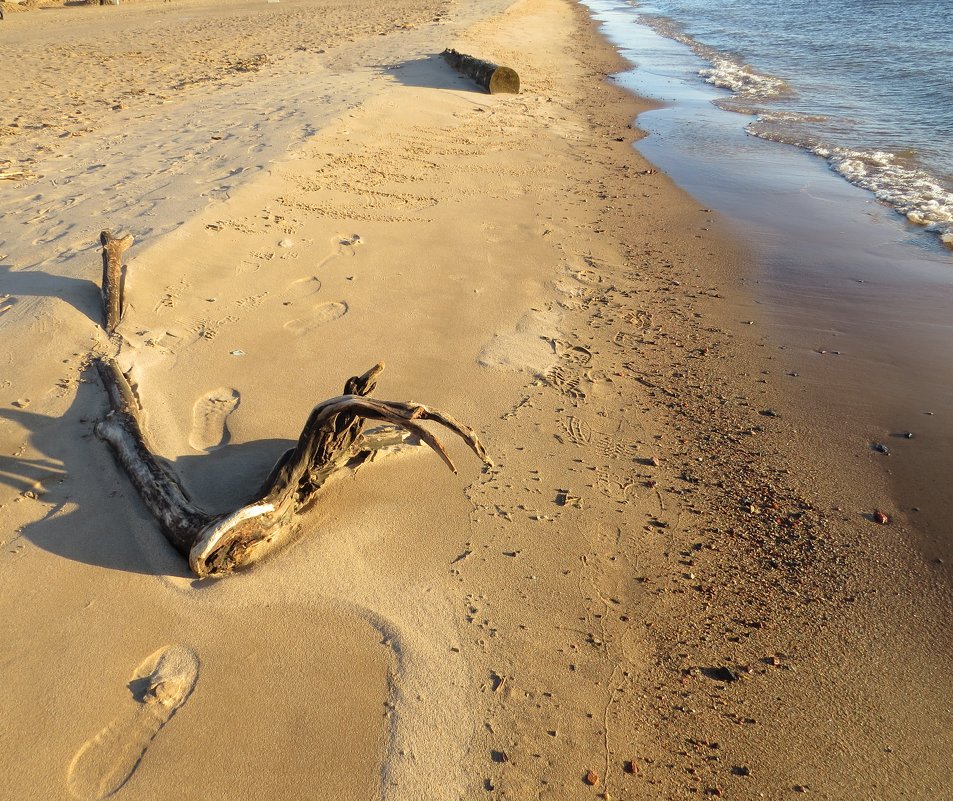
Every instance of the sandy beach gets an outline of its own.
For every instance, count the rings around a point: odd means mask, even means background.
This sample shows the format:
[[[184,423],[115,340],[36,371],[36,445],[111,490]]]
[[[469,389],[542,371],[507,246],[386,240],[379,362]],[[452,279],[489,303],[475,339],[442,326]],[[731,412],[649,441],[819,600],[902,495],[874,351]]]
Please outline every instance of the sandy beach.
[[[0,174],[0,232],[0,760],[7,796],[18,799],[571,799],[815,798],[938,799],[949,793],[953,745],[949,540],[925,543],[880,464],[823,444],[865,431],[816,415],[821,401],[786,382],[752,279],[757,267],[743,237],[637,154],[635,116],[649,106],[606,79],[624,65],[579,4],[565,0],[236,1],[146,0],[114,6],[4,7]],[[147,438],[203,508],[218,514],[245,501],[298,436],[311,408],[380,360],[386,364],[376,396],[442,408],[474,429],[495,463],[488,468],[459,442],[447,440],[456,475],[429,448],[411,444],[335,475],[299,520],[293,538],[261,561],[222,579],[195,579],[94,430],[108,403],[90,359],[114,353],[142,405]],[[100,230],[130,233],[123,319],[112,339],[102,330]],[[445,46],[515,68],[521,93],[489,95],[442,61]],[[949,501],[930,510],[934,532],[947,520]]]

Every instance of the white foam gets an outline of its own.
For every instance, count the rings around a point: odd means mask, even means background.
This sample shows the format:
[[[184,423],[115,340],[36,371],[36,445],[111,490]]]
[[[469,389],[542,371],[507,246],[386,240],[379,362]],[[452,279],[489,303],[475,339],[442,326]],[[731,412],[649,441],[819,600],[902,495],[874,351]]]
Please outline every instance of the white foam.
[[[845,148],[815,147],[812,152],[827,159],[833,169],[850,182],[874,193],[877,199],[892,206],[912,223],[923,226],[927,230],[937,233],[945,244],[953,245],[953,193],[941,185],[935,178],[919,168],[899,163],[895,154],[882,151],[867,152]]]
[[[686,45],[697,55],[710,63],[711,67],[700,70],[699,75],[707,82],[720,88],[728,89],[738,96],[749,99],[763,99],[790,94],[790,87],[780,78],[759,72],[749,65],[740,60],[701,42],[680,30],[674,21],[660,16],[641,14],[638,20],[652,29],[657,33]]]
[[[763,139],[797,146],[825,159],[834,171],[851,183],[872,192],[878,200],[891,206],[911,222],[939,235],[941,242],[953,247],[953,192],[921,167],[906,162],[894,153],[881,150],[867,150],[831,145],[820,142],[807,123],[824,119],[793,113],[760,112],[758,119],[745,127],[749,133]]]
[[[727,89],[740,96],[747,98],[763,98],[781,96],[787,92],[788,88],[784,81],[779,78],[755,72],[749,65],[741,64],[726,58],[716,58],[713,62],[713,66],[699,71],[704,80],[712,85]]]

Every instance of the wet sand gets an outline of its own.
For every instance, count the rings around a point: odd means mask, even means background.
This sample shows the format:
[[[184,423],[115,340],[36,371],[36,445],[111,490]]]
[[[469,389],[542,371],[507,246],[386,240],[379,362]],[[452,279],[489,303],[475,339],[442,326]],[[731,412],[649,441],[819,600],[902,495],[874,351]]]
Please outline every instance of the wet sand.
[[[0,414],[4,727],[0,747],[7,783],[18,797],[150,798],[231,796],[369,798],[786,797],[806,788],[818,798],[939,797],[949,762],[949,641],[925,566],[858,513],[867,498],[832,499],[818,479],[831,466],[820,454],[791,447],[803,425],[787,384],[748,321],[756,316],[751,254],[723,223],[633,151],[630,122],[643,105],[603,79],[622,65],[578,6],[557,0],[432,4],[338,6],[322,17],[312,3],[229,6],[229,14],[197,3],[133,4],[116,8],[21,12],[4,21],[75,13],[76,27],[57,32],[78,56],[137,24],[177,56],[177,71],[199,74],[205,52],[270,59],[157,100],[134,99],[115,121],[89,113],[89,136],[15,135],[21,155],[34,143],[50,147],[27,166],[42,179],[3,183],[3,203]],[[387,363],[378,395],[440,406],[477,429],[497,465],[487,469],[453,445],[457,476],[421,447],[376,460],[326,486],[291,544],[260,564],[219,582],[194,582],[91,429],[106,407],[87,355],[112,348],[99,327],[97,231],[106,226],[134,232],[118,352],[146,410],[148,434],[204,507],[225,509],[249,492],[298,432],[310,408],[381,358]],[[519,68],[522,94],[486,96],[433,56],[447,45]],[[41,90],[44,67],[41,30],[23,27],[19,44]],[[200,51],[166,22],[185,11],[210,38]],[[50,113],[71,107],[70,88],[48,102]],[[327,52],[294,50],[299,39]]]

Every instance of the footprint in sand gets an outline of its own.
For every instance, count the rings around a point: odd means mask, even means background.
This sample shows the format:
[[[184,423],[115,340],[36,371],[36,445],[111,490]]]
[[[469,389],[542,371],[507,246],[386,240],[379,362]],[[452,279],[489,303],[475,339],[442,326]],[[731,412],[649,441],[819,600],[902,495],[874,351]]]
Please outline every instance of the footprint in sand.
[[[282,304],[286,306],[291,306],[318,292],[321,288],[322,284],[319,278],[315,276],[299,279],[293,282],[287,287],[282,300]]]
[[[284,328],[297,335],[302,335],[320,326],[343,317],[349,311],[346,302],[327,302],[314,307],[310,313],[300,318],[294,319],[285,323]]]
[[[81,747],[68,767],[67,782],[69,792],[80,801],[95,801],[111,795],[123,786],[139,765],[152,741],[163,727],[190,696],[198,677],[200,661],[189,647],[174,645],[161,649],[146,659],[134,672],[129,687],[137,704],[135,711],[114,720]]]
[[[227,425],[227,418],[240,403],[240,393],[233,388],[221,387],[202,396],[195,403],[193,409],[193,424],[189,439],[190,446],[196,450],[207,452],[218,448],[227,443],[229,436]]]

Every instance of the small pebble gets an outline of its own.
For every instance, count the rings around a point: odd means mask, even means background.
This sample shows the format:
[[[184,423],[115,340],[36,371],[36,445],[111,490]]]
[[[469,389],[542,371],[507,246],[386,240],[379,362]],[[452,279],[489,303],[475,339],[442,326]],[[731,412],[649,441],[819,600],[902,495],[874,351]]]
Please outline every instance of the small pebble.
[[[875,510],[873,515],[875,520],[878,524],[885,525],[889,524],[891,521],[890,517],[885,513],[880,510]]]
[[[594,771],[590,770],[585,775],[584,779],[585,783],[591,786],[596,786],[599,781],[599,777]]]
[[[736,681],[740,678],[739,675],[726,666],[720,666],[718,667],[706,669],[702,672],[710,678],[719,681],[728,682],[732,682]]]

